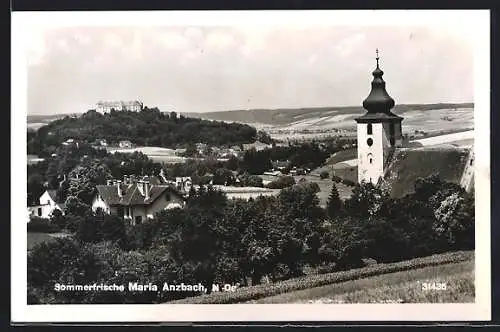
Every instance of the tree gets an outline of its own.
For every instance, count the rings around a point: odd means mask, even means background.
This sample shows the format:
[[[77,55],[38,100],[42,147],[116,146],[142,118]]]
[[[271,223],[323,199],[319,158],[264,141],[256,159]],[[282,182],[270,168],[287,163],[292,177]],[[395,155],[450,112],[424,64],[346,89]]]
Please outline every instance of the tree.
[[[127,237],[125,225],[124,220],[116,215],[112,214],[105,214],[99,211],[95,214],[101,219],[102,217],[102,223],[99,228],[100,235],[103,241],[108,241],[115,242],[121,247],[125,247],[127,243]]]
[[[242,164],[242,168],[250,174],[257,175],[261,174],[271,168],[272,166],[271,160],[268,151],[258,151],[257,152],[255,148],[251,148],[244,153]]]
[[[434,225],[434,229],[438,236],[445,240],[448,246],[455,249],[473,249],[474,245],[474,199],[469,195],[461,195],[457,193],[454,193],[443,200],[435,212],[436,220]]]
[[[417,199],[421,201],[428,201],[439,189],[442,185],[442,182],[438,174],[434,174],[424,178],[418,178],[415,183],[414,187],[415,191],[414,196]]]
[[[335,183],[332,183],[332,187],[327,203],[326,211],[327,209],[327,215],[331,218],[337,217],[340,213],[342,208],[342,201]]]
[[[194,268],[193,274],[197,279],[205,284],[210,285],[213,283],[217,266],[217,261],[221,254],[221,247],[225,243],[220,241],[221,237],[227,237],[230,232],[226,230],[230,224],[224,222],[224,213],[227,202],[226,195],[210,186],[207,188],[202,187],[193,195],[188,198],[186,209],[173,212],[166,212],[159,215],[159,223],[163,225],[163,230],[159,233],[167,235],[161,240],[169,249],[170,256],[178,264],[188,264]]]
[[[256,140],[265,144],[269,144],[273,143],[273,142],[272,138],[264,131],[260,130],[257,133],[257,135]]]
[[[351,197],[345,201],[344,205],[346,209],[351,216],[356,216],[362,218],[372,218],[380,214],[381,209],[384,205],[384,202],[390,199],[389,192],[379,186],[375,186],[370,182],[365,182],[356,185],[353,190]]]
[[[108,167],[96,160],[87,163],[83,163],[79,166],[78,166],[70,172],[69,177],[71,179],[71,183],[68,189],[68,195],[77,197],[84,203],[90,205],[94,196],[96,185],[102,185],[106,183],[106,180],[111,178],[111,173]]]
[[[100,231],[103,221],[103,215],[94,215],[90,212],[86,212],[83,217],[76,231],[75,235],[77,239],[83,242],[94,243],[98,242],[102,240],[102,235]]]
[[[43,193],[45,189],[44,186],[44,180],[42,175],[38,173],[35,173],[28,176],[27,186],[28,204],[29,205],[36,205],[39,203],[39,199],[40,197]]]
[[[282,189],[295,185],[296,181],[295,180],[292,176],[282,176],[278,178],[278,179],[271,182],[267,185],[268,188],[275,189]]]
[[[59,209],[53,209],[55,210],[51,213],[50,222],[51,224],[56,225],[57,225],[58,228],[62,229],[66,228],[66,219],[63,214]]]
[[[228,160],[226,164],[226,167],[230,170],[234,171],[238,170],[239,166],[239,160],[236,156],[232,155]]]
[[[80,245],[77,242],[69,238],[58,238],[51,241],[42,242],[36,245],[29,251],[27,259],[27,273],[28,289],[32,289],[32,294],[37,294],[30,300],[40,303],[48,303],[61,302],[56,298],[64,296],[64,292],[54,292],[54,285],[62,279],[69,279],[68,275],[79,270],[78,265],[78,259],[81,255]],[[79,280],[65,280],[76,285],[75,281]]]
[[[198,155],[198,151],[195,144],[193,143],[189,143],[186,148],[186,150],[183,155],[186,157],[194,157]]]
[[[83,216],[88,212],[90,212],[90,206],[86,204],[80,199],[78,197],[72,196],[68,196],[68,197],[65,202],[65,208],[66,214],[76,216],[82,217]]]
[[[217,168],[215,172],[213,179],[213,184],[218,185],[233,185],[235,182],[235,178],[233,174],[229,169],[223,168]]]

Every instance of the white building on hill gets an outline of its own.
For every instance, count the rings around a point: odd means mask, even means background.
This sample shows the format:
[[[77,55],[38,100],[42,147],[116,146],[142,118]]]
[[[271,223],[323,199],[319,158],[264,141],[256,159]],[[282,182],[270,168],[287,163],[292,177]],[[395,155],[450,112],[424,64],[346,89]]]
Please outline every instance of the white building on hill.
[[[113,109],[116,111],[131,111],[138,112],[142,111],[143,107],[143,103],[137,100],[132,101],[99,101],[96,105],[96,111],[103,114],[108,113]]]

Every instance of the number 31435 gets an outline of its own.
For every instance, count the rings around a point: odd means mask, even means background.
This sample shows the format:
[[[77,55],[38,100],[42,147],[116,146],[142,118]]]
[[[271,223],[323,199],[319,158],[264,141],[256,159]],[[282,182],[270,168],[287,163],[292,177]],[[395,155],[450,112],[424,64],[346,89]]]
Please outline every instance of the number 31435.
[[[446,283],[436,282],[423,282],[421,288],[422,286],[422,291],[433,291],[446,290]]]

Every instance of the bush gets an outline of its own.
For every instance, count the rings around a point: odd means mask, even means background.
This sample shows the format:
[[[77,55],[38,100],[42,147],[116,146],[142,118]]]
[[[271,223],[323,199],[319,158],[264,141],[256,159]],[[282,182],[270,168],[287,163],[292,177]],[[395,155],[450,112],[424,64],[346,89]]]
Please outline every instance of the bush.
[[[344,185],[349,186],[356,186],[356,182],[353,181],[348,179],[342,179],[342,181],[341,181]]]
[[[471,260],[474,256],[474,252],[470,251],[459,251],[450,253],[414,259],[397,263],[383,264],[379,264],[351,270],[319,275],[311,275],[287,280],[271,284],[266,284],[242,288],[234,292],[226,292],[216,293],[169,302],[169,303],[198,304],[223,304],[240,303],[272,296],[284,293],[354,280],[390,273],[416,269],[426,267],[461,262]]]
[[[295,185],[296,183],[295,179],[291,176],[283,176],[277,179],[278,180],[273,181],[267,185],[268,188],[273,189],[282,189]]]
[[[51,222],[47,219],[36,217],[32,217],[30,221],[27,226],[28,232],[52,233],[53,233],[61,231],[60,227],[58,225],[50,223]]]
[[[338,176],[334,175],[332,175],[332,181],[338,183],[342,182],[342,178]]]
[[[329,172],[327,171],[322,171],[320,174],[320,178],[323,179],[325,179],[329,177]]]

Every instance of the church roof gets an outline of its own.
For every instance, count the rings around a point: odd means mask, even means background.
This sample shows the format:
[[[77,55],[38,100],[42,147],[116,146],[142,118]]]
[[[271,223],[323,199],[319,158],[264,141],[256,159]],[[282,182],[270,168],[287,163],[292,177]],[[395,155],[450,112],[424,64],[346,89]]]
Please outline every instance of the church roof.
[[[357,122],[379,120],[384,121],[397,120],[401,120],[402,118],[394,114],[390,111],[395,105],[395,100],[386,92],[385,82],[382,77],[384,73],[379,66],[379,60],[378,51],[377,49],[376,68],[372,73],[373,77],[370,94],[368,96],[363,102],[363,107],[367,110],[366,114],[356,119]]]
[[[405,148],[396,150],[387,167],[383,182],[390,184],[391,192],[392,197],[401,197],[414,191],[414,185],[417,179],[430,176],[437,173],[442,180],[454,183],[459,184],[466,165],[469,149],[453,148],[442,147],[438,148],[420,147],[422,148]]]

